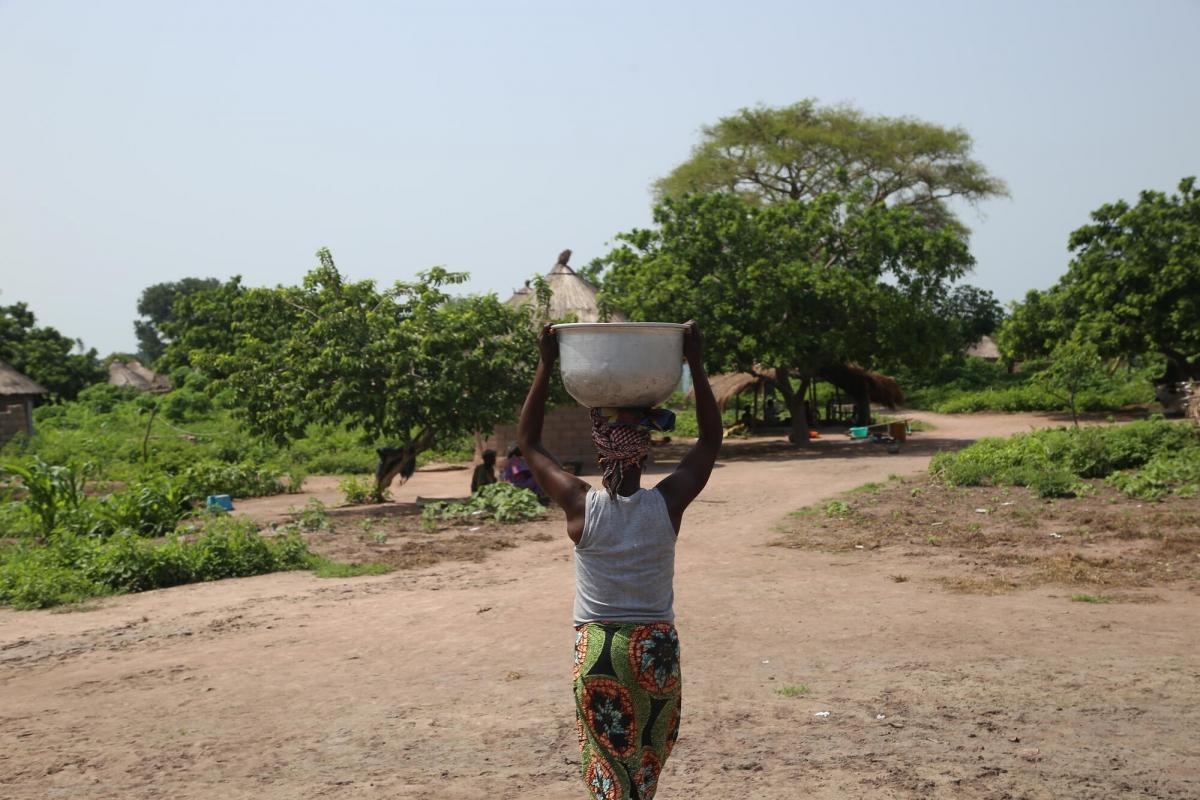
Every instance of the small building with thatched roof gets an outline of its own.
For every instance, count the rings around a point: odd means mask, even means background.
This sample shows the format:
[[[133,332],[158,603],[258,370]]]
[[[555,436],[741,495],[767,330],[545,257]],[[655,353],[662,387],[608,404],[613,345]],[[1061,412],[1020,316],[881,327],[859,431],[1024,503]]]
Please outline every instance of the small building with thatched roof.
[[[33,404],[36,399],[47,394],[47,390],[3,361],[0,361],[0,444],[5,443],[19,433],[33,436]]]
[[[588,409],[572,404],[548,410],[544,419],[542,440],[547,449],[564,464],[569,464],[583,472],[595,467],[595,451],[591,438],[591,423]],[[597,288],[574,271],[567,263],[573,252],[568,248],[560,253],[553,268],[542,277],[550,291],[549,304],[545,318],[549,320],[571,319],[577,322],[601,322]],[[516,439],[516,423],[497,426],[488,436],[477,436],[476,457],[478,461],[484,450],[495,450],[503,463],[509,447]],[[516,290],[507,302],[510,306],[521,307],[537,302],[537,292],[529,280],[522,289]],[[603,321],[618,322],[629,321],[626,316],[614,311]]]
[[[578,322],[601,322],[597,288],[574,271],[568,264],[572,251],[568,248],[560,254],[554,266],[543,278],[551,292],[549,300],[548,319],[555,320],[571,318]],[[537,300],[535,289],[528,280],[524,287],[515,291],[507,303],[515,307],[521,307]],[[616,311],[609,313],[607,321],[625,322],[628,318]]]
[[[981,339],[967,348],[966,354],[975,357],[991,362],[1000,361],[1001,355],[998,346],[994,340],[988,335],[984,335]]]
[[[109,377],[108,383],[115,386],[130,386],[139,390],[155,393],[162,393],[169,392],[172,387],[169,378],[145,367],[138,360],[130,360],[126,362],[115,360],[108,364]]]

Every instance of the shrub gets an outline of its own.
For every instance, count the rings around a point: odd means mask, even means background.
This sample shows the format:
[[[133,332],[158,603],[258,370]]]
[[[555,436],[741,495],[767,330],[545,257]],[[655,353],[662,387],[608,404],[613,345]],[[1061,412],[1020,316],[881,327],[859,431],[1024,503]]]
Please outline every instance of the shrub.
[[[374,480],[352,476],[348,476],[339,482],[339,490],[343,493],[346,503],[351,504],[381,503],[391,499],[390,492],[385,489],[380,492]]]
[[[180,477],[194,496],[201,497],[213,494],[226,494],[240,498],[256,497],[283,493],[285,489],[278,472],[259,465],[244,463],[231,464],[212,461],[191,464],[180,472]]]
[[[81,508],[77,516],[65,526],[74,533],[109,536],[119,532],[127,532],[146,537],[160,537],[172,532],[184,518],[193,512],[196,496],[181,481],[162,478],[134,484],[127,488],[110,494]]]
[[[288,510],[297,515],[296,524],[300,530],[309,531],[329,530],[330,526],[329,517],[324,504],[318,498],[310,498],[304,509],[297,510],[293,508]]]
[[[44,537],[49,536],[66,516],[77,512],[85,499],[84,485],[91,470],[89,466],[62,465],[51,465],[36,456],[25,464],[9,464],[0,469],[0,477],[10,475],[20,479],[24,505],[30,517],[35,521],[37,533]]]
[[[1200,443],[1194,430],[1185,423],[1172,423],[1157,419],[1121,425],[1078,429],[1050,429],[1015,435],[1007,439],[983,439],[957,453],[941,453],[930,462],[930,473],[947,484],[962,486],[1006,484],[1027,486],[1040,497],[1068,496],[1080,492],[1084,479],[1110,477],[1109,482],[1132,496],[1160,497],[1174,486],[1188,487],[1193,483],[1200,483]]]
[[[210,413],[213,407],[212,401],[206,394],[187,388],[183,388],[167,394],[162,400],[160,408],[166,418],[175,422],[182,422],[202,418]]]
[[[532,491],[503,482],[499,482],[482,487],[467,500],[462,502],[438,502],[427,505],[422,512],[422,523],[429,527],[440,521],[458,522],[467,521],[493,521],[501,523],[513,523],[535,519],[545,511]]]
[[[190,538],[171,537],[165,541],[153,541],[124,532],[105,540],[64,533],[45,546],[25,545],[10,547],[0,555],[0,603],[19,608],[39,608],[113,593],[142,591],[193,582],[252,575],[275,571],[310,568],[315,560],[301,536],[291,533],[270,538],[260,535],[252,521],[237,518],[214,517]]]
[[[979,358],[968,357],[960,360],[949,359],[938,369],[927,375],[914,375],[899,369],[896,376],[906,388],[906,405],[912,408],[926,409],[941,413],[1058,411],[1063,409],[1063,402],[1034,379],[1043,365],[1027,363],[1025,371],[1010,374],[1002,364],[986,362]],[[1079,391],[1076,408],[1085,411],[1117,410],[1130,405],[1148,404],[1154,401],[1152,376],[1162,370],[1158,364],[1147,364],[1136,369],[1122,369],[1106,375],[1098,385]]]
[[[1128,496],[1155,501],[1173,490],[1184,496],[1194,495],[1200,488],[1200,444],[1174,452],[1161,452],[1152,457],[1141,470],[1133,471],[1118,471],[1108,476],[1107,482]]]

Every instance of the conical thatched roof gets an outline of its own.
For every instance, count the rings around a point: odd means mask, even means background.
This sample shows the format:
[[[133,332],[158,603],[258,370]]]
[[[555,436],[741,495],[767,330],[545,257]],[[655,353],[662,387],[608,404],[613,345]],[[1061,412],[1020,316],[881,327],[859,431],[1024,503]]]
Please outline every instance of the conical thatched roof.
[[[127,362],[114,361],[109,364],[109,384],[117,386],[131,386],[142,391],[147,391],[156,393],[170,391],[172,387],[169,379],[145,367],[138,360],[131,360]]]
[[[0,396],[22,396],[48,394],[47,390],[36,382],[19,372],[7,363],[0,361]]]
[[[544,278],[551,291],[549,319],[556,320],[572,317],[578,322],[600,322],[596,287],[576,273],[567,263],[572,253],[569,249],[560,254],[557,262]],[[516,290],[508,301],[509,305],[520,307],[536,300],[535,289],[527,282],[524,288]],[[616,322],[628,321],[625,316],[615,311],[609,315],[609,321]]]
[[[990,336],[984,335],[979,341],[968,347],[966,351],[967,355],[976,357],[991,361],[999,360],[1001,356],[998,346]]]

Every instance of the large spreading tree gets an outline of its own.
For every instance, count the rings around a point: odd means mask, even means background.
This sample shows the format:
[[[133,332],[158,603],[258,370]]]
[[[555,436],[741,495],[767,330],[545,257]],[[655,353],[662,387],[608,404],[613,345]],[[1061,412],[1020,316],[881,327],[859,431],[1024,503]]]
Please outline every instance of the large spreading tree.
[[[926,362],[940,355],[951,332],[941,313],[951,284],[974,263],[956,225],[930,226],[928,218],[909,206],[873,203],[873,193],[830,192],[810,201],[753,202],[736,193],[693,194],[664,200],[654,209],[654,227],[618,235],[619,246],[605,257],[602,286],[604,300],[634,319],[676,321],[696,317],[706,334],[706,366],[717,371],[749,370],[773,379],[792,412],[794,442],[808,440],[803,403],[807,386],[822,368],[854,361],[868,367],[882,363]]]
[[[229,339],[214,338],[186,355],[192,364],[213,378],[208,387],[214,392],[232,391],[232,405],[252,431],[282,444],[303,436],[309,423],[335,423],[361,432],[367,440],[389,440],[413,456],[439,443],[491,427],[512,418],[533,376],[534,332],[527,313],[509,307],[492,295],[450,296],[444,288],[464,281],[467,275],[436,268],[421,274],[416,282],[401,282],[382,292],[372,281],[349,281],[340,273],[327,249],[320,251],[320,265],[306,275],[301,286],[240,289],[229,302]]]
[[[972,156],[973,139],[962,128],[942,126],[909,117],[870,116],[851,106],[823,106],[811,98],[788,106],[745,108],[702,129],[701,138],[689,158],[654,185],[659,200],[694,193],[729,192],[757,202],[770,203],[814,199],[826,193],[860,190],[866,205],[907,205],[937,230],[949,223],[962,227],[947,202],[955,199],[971,204],[1008,193],[1005,185]]]

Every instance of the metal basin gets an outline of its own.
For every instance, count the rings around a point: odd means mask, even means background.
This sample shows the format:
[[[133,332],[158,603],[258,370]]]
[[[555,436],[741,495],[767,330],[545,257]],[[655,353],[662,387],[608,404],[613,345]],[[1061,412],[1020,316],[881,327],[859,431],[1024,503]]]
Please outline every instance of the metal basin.
[[[568,393],[585,407],[650,407],[665,401],[679,385],[682,371],[684,325],[669,323],[570,323],[553,326],[559,342],[561,375]]]

